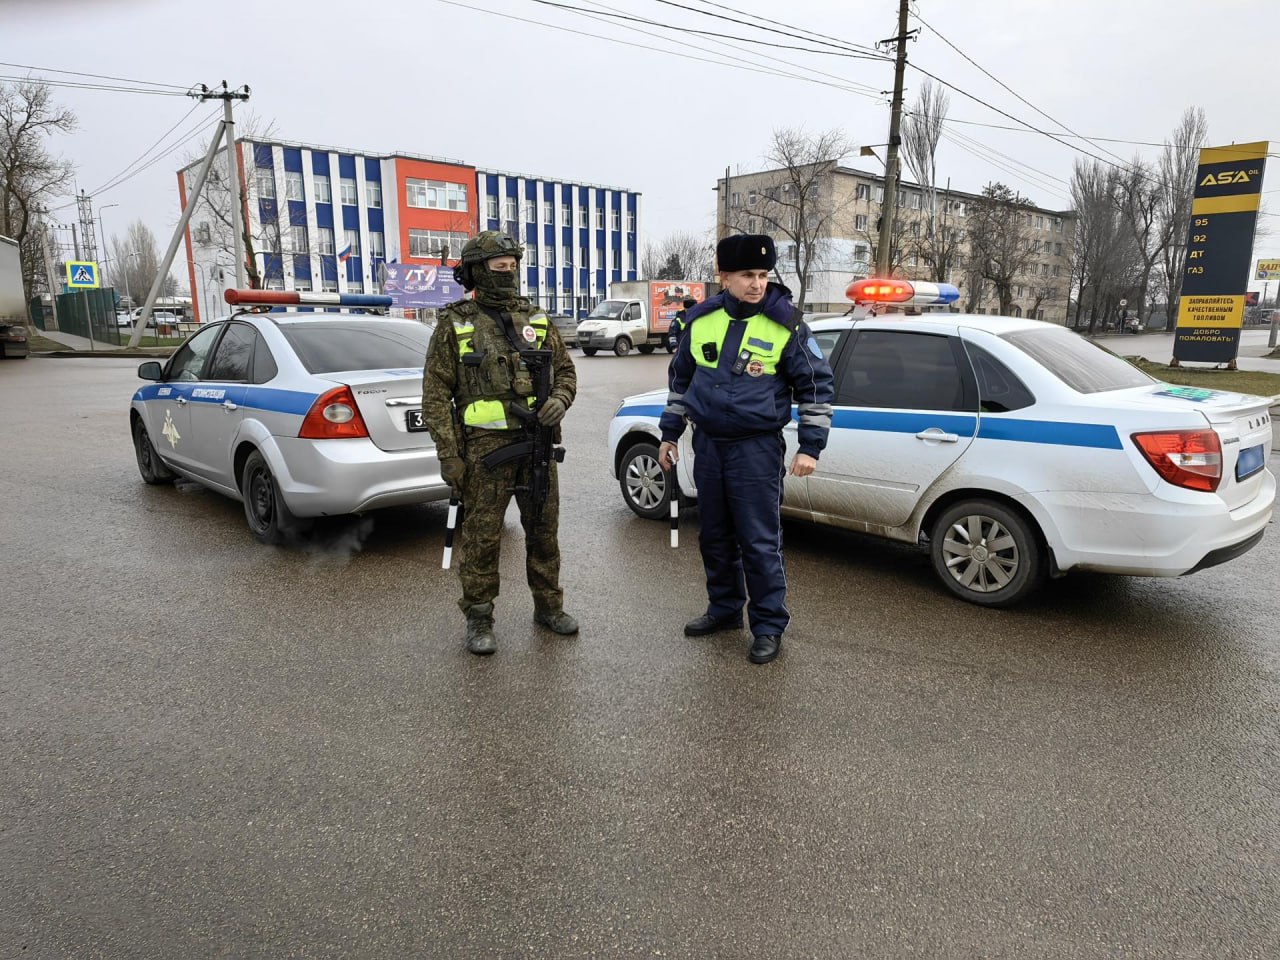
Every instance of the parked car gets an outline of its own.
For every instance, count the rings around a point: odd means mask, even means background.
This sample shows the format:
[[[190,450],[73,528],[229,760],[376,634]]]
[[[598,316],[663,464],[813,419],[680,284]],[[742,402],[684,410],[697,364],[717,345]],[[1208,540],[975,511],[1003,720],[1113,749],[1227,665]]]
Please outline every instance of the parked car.
[[[260,541],[277,543],[306,526],[306,518],[361,513],[378,508],[448,498],[449,489],[440,476],[435,447],[421,417],[422,365],[432,328],[416,321],[334,314],[282,313],[239,313],[202,326],[163,364],[150,361],[139,366],[139,376],[148,382],[131,397],[130,422],[139,472],[147,484],[164,484],[180,475],[242,502],[249,529]]]
[[[791,516],[916,544],[929,554],[938,577],[955,595],[985,606],[1007,606],[1025,598],[1045,578],[1080,569],[1135,576],[1179,576],[1230,560],[1258,544],[1273,513],[1277,482],[1266,466],[1273,428],[1266,398],[1165,384],[1063,327],[1040,322],[988,316],[934,315],[864,319],[815,318],[810,325],[837,378],[833,428],[814,475],[786,478],[782,511]],[[612,461],[624,501],[640,517],[663,519],[676,492],[696,500],[690,430],[683,434],[675,477],[658,468],[659,419],[666,401],[665,390],[624,399],[608,427]],[[784,432],[791,456],[797,448],[794,421]]]
[[[147,329],[156,328],[157,324],[177,324],[181,318],[171,312],[154,310],[147,323]],[[133,328],[141,318],[143,309],[138,308],[130,313],[116,313],[117,326]]]

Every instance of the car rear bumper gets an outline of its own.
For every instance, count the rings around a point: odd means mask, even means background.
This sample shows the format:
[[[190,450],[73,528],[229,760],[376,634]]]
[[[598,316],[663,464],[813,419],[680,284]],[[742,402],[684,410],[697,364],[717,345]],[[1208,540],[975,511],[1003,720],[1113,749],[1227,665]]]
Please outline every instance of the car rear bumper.
[[[291,511],[299,516],[326,516],[351,514],[379,508],[448,499],[450,490],[440,476],[439,463],[434,448],[399,451],[383,451],[367,439],[313,440],[277,437],[275,441],[279,463],[271,463],[283,496]]]
[[[1035,505],[1027,503],[1033,514],[1045,510],[1051,523],[1042,523],[1060,571],[1081,570],[1142,576],[1178,576],[1231,560],[1256,545],[1272,516],[1276,494],[1276,479],[1267,469],[1256,497],[1232,511],[1216,497],[1207,494],[1193,502],[1174,502],[1150,495],[1104,494],[1039,494]]]

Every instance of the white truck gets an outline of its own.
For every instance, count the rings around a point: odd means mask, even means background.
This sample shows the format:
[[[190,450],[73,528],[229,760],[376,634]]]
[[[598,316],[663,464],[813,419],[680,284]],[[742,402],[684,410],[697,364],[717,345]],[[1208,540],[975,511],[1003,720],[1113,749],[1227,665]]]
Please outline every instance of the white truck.
[[[28,354],[27,309],[22,280],[18,242],[0,235],[0,358],[25,358]]]
[[[577,327],[577,343],[586,356],[592,356],[601,350],[609,350],[618,356],[625,356],[635,349],[647,355],[659,348],[666,349],[666,335],[672,319],[686,297],[700,301],[706,298],[709,284],[699,282],[677,281],[627,281],[611,283],[609,298],[599,303]]]

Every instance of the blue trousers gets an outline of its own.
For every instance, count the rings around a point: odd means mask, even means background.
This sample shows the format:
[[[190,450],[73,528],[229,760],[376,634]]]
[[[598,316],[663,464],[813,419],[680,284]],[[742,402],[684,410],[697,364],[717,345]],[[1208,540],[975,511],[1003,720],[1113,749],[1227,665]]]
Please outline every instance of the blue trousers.
[[[732,617],[746,606],[753,636],[782,635],[790,621],[785,602],[786,580],[783,562],[780,509],[785,468],[785,443],[780,433],[735,440],[717,440],[696,429],[692,438],[695,455],[693,470],[697,491],[700,526],[699,542],[704,565],[709,602],[707,613],[718,619]]]

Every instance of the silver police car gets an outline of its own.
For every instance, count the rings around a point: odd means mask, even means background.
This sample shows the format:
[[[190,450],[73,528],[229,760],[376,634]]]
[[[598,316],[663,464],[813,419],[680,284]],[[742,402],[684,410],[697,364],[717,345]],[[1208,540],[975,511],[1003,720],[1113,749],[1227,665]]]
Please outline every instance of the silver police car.
[[[143,362],[138,375],[148,382],[132,396],[130,418],[137,463],[143,480],[149,484],[171,483],[179,475],[242,502],[249,529],[262,542],[279,543],[306,526],[306,518],[361,513],[378,508],[446,499],[450,490],[441,478],[435,448],[421,417],[421,377],[431,327],[415,321],[351,314],[290,312],[264,313],[237,313],[201,327],[165,363]]]

